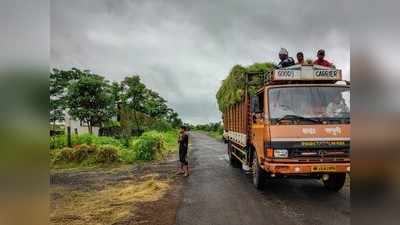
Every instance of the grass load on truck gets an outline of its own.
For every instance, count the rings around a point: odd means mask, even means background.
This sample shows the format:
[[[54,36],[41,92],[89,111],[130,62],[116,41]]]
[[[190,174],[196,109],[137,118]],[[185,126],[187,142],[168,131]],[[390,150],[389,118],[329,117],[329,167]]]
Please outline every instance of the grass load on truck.
[[[278,69],[271,62],[244,67],[237,65],[233,67],[229,75],[223,82],[217,94],[217,99],[220,110],[223,114],[224,132],[230,164],[234,167],[252,170],[254,185],[261,190],[270,178],[295,178],[320,179],[322,183],[328,190],[337,191],[341,189],[345,182],[346,174],[350,172],[350,83],[342,80],[341,70],[330,67],[308,64],[300,64]]]

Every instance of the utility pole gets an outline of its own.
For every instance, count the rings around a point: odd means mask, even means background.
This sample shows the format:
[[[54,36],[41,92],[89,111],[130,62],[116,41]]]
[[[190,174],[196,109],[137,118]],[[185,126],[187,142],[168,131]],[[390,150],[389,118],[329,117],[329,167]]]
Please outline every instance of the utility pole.
[[[71,138],[71,119],[68,113],[66,117],[67,127],[67,145],[68,147],[72,147]]]

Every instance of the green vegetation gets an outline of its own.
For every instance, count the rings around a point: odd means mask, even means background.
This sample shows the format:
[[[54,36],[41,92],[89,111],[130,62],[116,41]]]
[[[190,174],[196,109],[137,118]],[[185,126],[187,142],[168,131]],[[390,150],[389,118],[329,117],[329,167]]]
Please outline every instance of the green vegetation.
[[[81,70],[74,68],[70,70],[63,70],[53,69],[50,75],[50,83],[49,87],[50,97],[50,111],[49,120],[53,127],[56,127],[55,123],[64,121],[64,115],[66,111],[72,118],[80,121],[89,128],[89,132],[92,133],[92,127],[95,126],[102,128],[107,128],[105,134],[113,136],[123,136],[127,137],[136,136],[147,130],[149,126],[163,125],[164,131],[167,123],[169,127],[178,128],[182,123],[178,114],[172,109],[167,106],[167,101],[160,96],[157,92],[149,89],[142,83],[139,75],[132,75],[128,76],[121,82],[110,82],[100,75],[92,73],[88,70]],[[111,119],[117,117],[118,122]]]
[[[50,167],[55,168],[66,168],[110,164],[133,163],[139,161],[155,160],[160,159],[177,148],[177,129],[181,126],[182,122],[177,112],[167,106],[167,101],[156,92],[147,88],[138,75],[127,76],[120,82],[110,82],[103,76],[92,73],[88,70],[81,70],[74,68],[70,70],[63,70],[53,69],[50,75],[50,113],[49,117],[50,125]],[[66,112],[74,119],[79,121],[88,127],[89,134],[72,135],[71,140],[72,148],[68,148],[66,134],[56,125],[65,120],[64,116]],[[92,135],[94,126],[99,127],[99,136]]]
[[[119,149],[116,147],[112,145],[103,145],[105,146],[101,146],[97,152],[96,157],[96,162],[101,163],[110,163],[115,162],[117,161],[119,157],[118,153]]]
[[[211,131],[206,131],[206,134],[211,137],[218,140],[222,140],[223,137],[221,132]]]
[[[246,84],[246,78],[245,74],[248,73],[254,74],[251,79],[249,79],[248,87],[248,91],[249,95],[254,95],[259,88],[261,88],[264,82],[264,77],[267,73],[273,69],[275,65],[271,63],[256,63],[246,67],[240,65],[236,65],[233,67],[225,80],[223,80],[222,84],[216,95],[217,100],[220,111],[222,112],[232,105],[241,101],[245,94]]]
[[[153,131],[144,132],[140,137],[132,137],[127,145],[125,145],[118,139],[110,137],[100,137],[88,134],[78,135],[73,135],[72,142],[74,147],[72,148],[65,147],[65,136],[58,136],[53,139],[55,140],[54,148],[50,150],[50,166],[53,168],[89,167],[106,164],[113,164],[117,163],[122,164],[128,164],[140,161],[159,160],[171,153],[177,150],[177,146],[178,130],[172,130],[161,132],[153,130]]]
[[[215,122],[217,123],[210,123],[206,124],[194,125],[188,126],[193,130],[200,131],[205,133],[209,136],[218,140],[222,140],[223,130],[224,129],[221,123],[219,122]]]

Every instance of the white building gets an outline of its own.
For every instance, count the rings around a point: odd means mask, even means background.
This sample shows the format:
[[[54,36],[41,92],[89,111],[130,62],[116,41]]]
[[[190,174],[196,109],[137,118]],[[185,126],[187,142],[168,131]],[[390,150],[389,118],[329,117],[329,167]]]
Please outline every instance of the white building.
[[[68,113],[66,113],[65,116],[65,131],[67,134],[67,127],[71,127],[71,134],[82,134],[89,133],[89,129],[87,125],[81,121],[72,119]],[[93,125],[92,130],[92,134],[98,136],[99,134],[99,127],[94,127]]]

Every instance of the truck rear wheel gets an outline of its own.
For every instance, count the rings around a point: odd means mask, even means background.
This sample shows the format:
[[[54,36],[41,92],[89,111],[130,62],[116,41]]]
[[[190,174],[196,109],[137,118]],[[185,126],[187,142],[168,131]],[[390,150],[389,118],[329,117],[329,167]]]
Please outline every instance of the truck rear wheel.
[[[253,156],[252,168],[253,172],[253,183],[256,188],[260,190],[263,188],[266,180],[266,174],[265,172],[260,166],[257,155],[255,153]]]
[[[238,160],[240,159],[238,159],[233,155],[232,154],[233,150],[232,143],[231,141],[228,141],[228,154],[230,165],[235,168],[240,168],[241,166],[241,161]]]
[[[346,177],[346,173],[338,173],[336,174],[330,174],[328,179],[327,180],[323,180],[324,185],[328,190],[337,192],[338,191],[344,186],[345,181]]]

